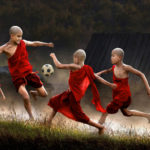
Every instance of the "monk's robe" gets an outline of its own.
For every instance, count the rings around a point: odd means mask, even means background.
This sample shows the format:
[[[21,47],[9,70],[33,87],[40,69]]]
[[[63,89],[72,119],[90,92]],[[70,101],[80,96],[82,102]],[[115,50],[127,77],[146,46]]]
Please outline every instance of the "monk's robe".
[[[120,108],[122,112],[125,116],[126,115],[124,111],[123,110],[123,109],[128,107],[130,105],[131,101],[131,95],[130,88],[128,82],[128,78],[117,78],[114,73],[114,71],[115,65],[112,66],[113,76],[113,84],[114,82],[117,86],[117,88],[115,89],[113,89],[113,93],[112,95],[113,97],[113,101],[108,104],[107,109],[106,107],[107,112],[112,114],[117,112]]]
[[[23,78],[32,72],[32,67],[30,63],[29,64],[28,51],[27,53],[25,42],[22,40],[21,40],[19,45],[18,45],[16,50],[13,56],[11,56],[8,60],[8,65],[11,76],[13,81],[14,81],[20,78]]]
[[[91,85],[92,92],[93,96],[92,102],[95,106],[97,111],[106,112],[104,108],[101,106],[100,101],[100,96],[94,82],[95,77],[93,71],[93,70],[90,66],[86,65],[84,65],[81,69],[74,71],[70,71],[69,84],[70,89],[66,91],[61,94],[55,96],[51,98],[48,104],[50,106],[56,111],[61,113],[67,117],[71,119],[85,123],[88,123],[89,119],[89,117],[83,112],[81,107],[80,104],[81,99],[84,95],[89,85]]]

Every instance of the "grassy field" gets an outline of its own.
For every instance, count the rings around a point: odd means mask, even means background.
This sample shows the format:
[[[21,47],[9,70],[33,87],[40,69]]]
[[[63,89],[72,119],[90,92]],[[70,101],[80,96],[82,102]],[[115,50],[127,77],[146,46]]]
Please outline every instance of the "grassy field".
[[[128,135],[124,135],[114,136],[113,134],[109,135],[108,134],[99,136],[99,135],[95,133],[91,133],[84,131],[67,129],[63,128],[57,128],[55,127],[49,128],[45,126],[41,123],[31,123],[15,121],[0,121],[0,149],[9,150],[7,149],[23,150],[27,149],[38,150],[56,150],[54,149],[60,150],[58,149],[65,150],[77,150],[81,149],[86,150],[99,150],[97,149],[106,150],[110,150],[108,149],[115,150],[132,150],[149,150],[150,148],[150,137],[148,136]]]

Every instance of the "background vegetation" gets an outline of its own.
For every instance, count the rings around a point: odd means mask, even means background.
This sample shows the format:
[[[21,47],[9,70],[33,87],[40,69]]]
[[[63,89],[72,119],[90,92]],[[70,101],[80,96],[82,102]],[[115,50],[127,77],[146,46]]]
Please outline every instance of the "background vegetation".
[[[74,46],[77,44],[87,43],[92,33],[97,32],[101,33],[102,32],[108,33],[117,32],[134,32],[149,33],[150,31],[149,24],[150,26],[150,16],[149,18],[150,10],[150,0],[68,0],[6,0],[0,0],[0,41],[6,41],[8,38],[8,30],[11,25],[18,25],[22,27],[24,31],[24,37],[28,39],[41,40],[53,40],[59,46],[71,45]]]

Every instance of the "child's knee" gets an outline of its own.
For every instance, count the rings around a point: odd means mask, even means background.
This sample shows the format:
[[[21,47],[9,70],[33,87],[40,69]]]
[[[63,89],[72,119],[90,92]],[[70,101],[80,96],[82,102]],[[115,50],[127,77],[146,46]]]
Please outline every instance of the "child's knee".
[[[113,114],[118,112],[118,108],[113,107],[110,105],[108,105],[106,109],[108,115],[109,114]]]
[[[47,91],[43,91],[39,93],[41,95],[39,96],[45,97],[49,96],[48,95]]]

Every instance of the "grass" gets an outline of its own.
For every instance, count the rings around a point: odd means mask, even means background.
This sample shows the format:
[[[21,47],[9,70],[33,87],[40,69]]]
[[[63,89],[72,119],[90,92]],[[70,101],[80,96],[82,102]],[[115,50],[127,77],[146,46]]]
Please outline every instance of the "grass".
[[[0,149],[5,149],[5,150],[9,149],[22,150],[28,149],[28,150],[32,149],[33,150],[56,150],[54,149],[60,150],[58,149],[65,150],[95,150],[99,149],[104,150],[110,150],[108,149],[115,150],[140,150],[144,149],[145,150],[149,150],[150,148],[150,136],[127,135],[125,134],[117,135],[117,136],[112,134],[110,135],[102,135],[100,136],[95,133],[91,133],[84,131],[69,129],[52,127],[51,129],[47,127],[41,123],[31,123],[16,121],[6,121],[2,120],[4,121],[0,121]]]

